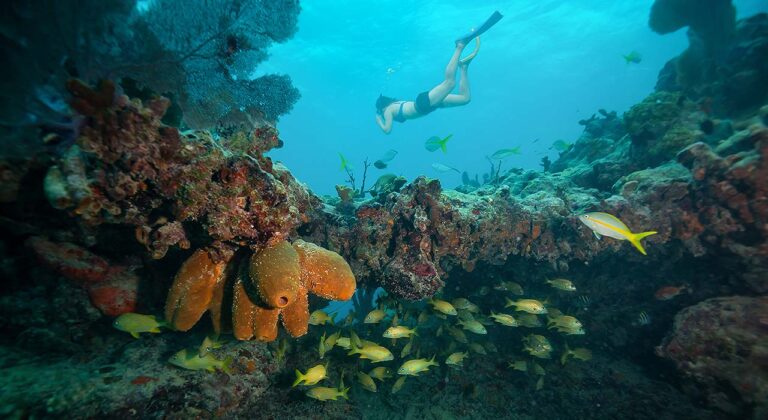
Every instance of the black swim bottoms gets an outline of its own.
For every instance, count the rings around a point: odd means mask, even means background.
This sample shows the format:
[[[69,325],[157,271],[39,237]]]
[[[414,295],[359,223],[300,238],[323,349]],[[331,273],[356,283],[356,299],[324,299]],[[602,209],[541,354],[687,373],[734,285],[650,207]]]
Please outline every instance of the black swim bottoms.
[[[415,108],[417,112],[421,115],[426,115],[430,113],[440,106],[431,106],[428,93],[430,92],[426,91],[419,94],[418,95],[415,101]]]

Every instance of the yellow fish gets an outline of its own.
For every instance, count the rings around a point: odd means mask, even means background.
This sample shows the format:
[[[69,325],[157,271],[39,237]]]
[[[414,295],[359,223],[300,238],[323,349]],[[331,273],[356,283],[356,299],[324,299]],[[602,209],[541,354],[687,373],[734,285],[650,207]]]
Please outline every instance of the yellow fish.
[[[376,309],[369,312],[364,319],[364,323],[367,324],[375,324],[381,322],[382,320],[386,315],[385,311],[381,309]]]
[[[575,329],[579,329],[583,327],[583,324],[579,320],[572,316],[562,315],[549,319],[548,326],[549,329],[554,328]]]
[[[473,333],[482,335],[487,334],[487,330],[481,323],[475,320],[466,320],[468,321],[459,320],[459,325],[461,325],[464,329],[469,331]]]
[[[350,341],[353,347],[361,347],[363,346],[363,342],[355,332],[356,331],[352,330],[350,332]]]
[[[203,357],[210,352],[215,349],[222,348],[223,344],[219,339],[218,333],[212,336],[207,334],[200,346],[198,352],[200,357]]]
[[[564,315],[563,312],[556,308],[552,307],[548,307],[547,310],[548,310],[548,314],[547,315],[549,319],[556,318],[560,316]]]
[[[323,359],[326,351],[325,342],[326,337],[325,333],[325,331],[319,341],[319,346],[318,350],[320,359]]]
[[[326,352],[331,350],[336,344],[340,337],[341,333],[342,332],[338,331],[337,332],[329,336],[328,337],[325,341]]]
[[[210,372],[214,372],[216,368],[230,374],[230,366],[233,360],[230,356],[223,360],[218,360],[210,353],[203,357],[200,357],[198,351],[183,349],[171,356],[168,361],[171,364],[189,370],[206,370]]]
[[[475,352],[482,355],[487,355],[487,351],[486,350],[481,344],[477,343],[470,343],[469,346],[470,349]]]
[[[396,312],[393,317],[391,321],[390,326],[395,327],[399,325],[399,321],[400,322],[398,313]]]
[[[453,316],[457,315],[457,311],[452,304],[446,301],[438,299],[431,299],[429,302],[433,307],[434,310],[443,314]]]
[[[473,314],[467,310],[463,309],[458,309],[457,312],[457,317],[462,320],[473,320],[475,319]]]
[[[524,338],[523,341],[524,346],[523,350],[527,352],[531,355],[538,358],[543,358],[547,359],[551,357],[552,347],[548,340],[544,336],[531,334]]]
[[[451,354],[446,358],[445,364],[450,366],[459,367],[463,365],[463,361],[465,357],[466,358],[468,354],[465,352],[456,352]]]
[[[533,362],[532,365],[533,369],[532,370],[535,375],[544,375],[547,373],[546,372],[543,367],[539,364],[535,362]]]
[[[558,327],[557,326],[556,331],[563,333],[567,335],[584,335],[586,331],[582,328],[578,327]]]
[[[419,373],[423,372],[428,371],[429,367],[434,366],[438,366],[438,363],[434,361],[435,357],[433,356],[430,360],[424,359],[414,359],[404,362],[402,366],[398,370],[398,375],[403,375],[418,376]]]
[[[467,304],[466,310],[471,313],[478,313],[480,312],[480,308],[476,304],[469,302],[468,306]]]
[[[340,171],[347,171],[352,169],[352,167],[348,162],[344,155],[339,152],[338,152],[341,162],[340,167]]]
[[[391,369],[381,366],[383,367],[377,367],[371,370],[368,374],[371,378],[376,379],[382,381],[392,377]]]
[[[578,216],[579,220],[592,230],[596,237],[600,239],[601,235],[610,237],[621,240],[627,240],[640,251],[644,255],[648,255],[639,240],[658,233],[655,231],[649,231],[638,233],[632,233],[628,227],[620,220],[614,216],[607,213],[599,212],[593,212]]]
[[[362,372],[357,372],[356,374],[358,382],[362,385],[363,388],[371,392],[377,392],[377,387],[372,377]]]
[[[465,298],[456,298],[451,301],[452,306],[456,309],[458,310],[463,309],[468,309],[472,304],[470,301]]]
[[[524,293],[523,289],[518,283],[510,281],[505,281],[507,282],[502,282],[498,285],[494,286],[495,290],[503,291],[507,291],[512,293],[516,295],[523,295]]]
[[[543,325],[540,319],[535,314],[524,313],[517,315],[517,321],[519,325],[524,327],[531,328],[535,328],[540,327]]]
[[[410,354],[412,349],[413,342],[413,338],[411,338],[408,342],[403,348],[400,354],[400,357],[403,358]]]
[[[300,384],[307,386],[311,386],[316,384],[320,381],[327,378],[326,367],[320,364],[313,367],[309,368],[305,374],[302,374],[297,368],[295,371],[296,379],[292,385],[293,388]]]
[[[284,338],[282,338],[278,343],[276,351],[276,358],[278,363],[282,363],[282,362],[285,358],[286,353],[288,352],[289,348],[288,340]]]
[[[308,321],[310,325],[324,325],[328,323],[332,325],[334,324],[333,317],[328,314],[322,310],[316,310],[311,313]]]
[[[418,325],[422,325],[429,321],[429,313],[428,315],[427,311],[422,311],[418,317],[417,321]]]
[[[413,335],[417,335],[415,329],[410,329],[406,327],[402,326],[394,326],[389,328],[383,333],[383,337],[396,339],[399,338],[407,338]]]
[[[428,151],[433,152],[440,148],[444,152],[442,153],[447,153],[447,143],[451,138],[453,134],[450,134],[446,137],[441,139],[437,136],[433,136],[428,139],[425,143],[425,147]]]
[[[592,352],[588,349],[584,348],[578,348],[571,350],[566,343],[565,349],[567,350],[561,355],[561,364],[566,364],[568,357],[572,357],[579,360],[583,361],[587,361],[591,360],[592,356]]]
[[[348,356],[349,355],[359,354],[361,359],[368,359],[375,363],[386,361],[393,360],[393,354],[385,347],[372,343],[367,343],[362,347],[358,347],[353,344]]]
[[[339,337],[336,342],[335,344],[340,347],[348,351],[351,347],[351,342],[349,337]]]
[[[576,288],[570,280],[562,278],[558,278],[550,280],[549,279],[545,280],[546,283],[551,285],[554,288],[565,291],[576,291]]]
[[[411,318],[413,317],[414,310],[410,309],[406,311],[405,310],[403,317],[403,321],[406,322]]]
[[[350,388],[343,388],[343,383],[339,389],[332,388],[328,387],[315,387],[310,389],[305,393],[308,397],[322,401],[332,400],[335,401],[339,397],[349,400],[347,394]]]
[[[457,341],[461,343],[466,344],[468,343],[468,340],[466,336],[462,330],[454,327],[448,327],[447,330],[450,335]]]
[[[509,367],[515,370],[526,372],[527,370],[527,362],[523,360],[518,360],[520,361],[509,362],[508,367]]]
[[[493,318],[499,324],[511,327],[516,327],[519,325],[516,319],[512,315],[506,314],[497,314],[492,312],[489,318]]]
[[[408,376],[401,376],[401,377],[397,379],[392,388],[391,393],[395,394],[401,389],[404,384],[407,377]]]
[[[515,307],[515,311],[523,311],[532,314],[546,314],[547,310],[544,305],[544,304],[537,300],[531,299],[520,299],[516,301],[512,301],[508,298],[506,298],[506,303],[505,307]]]
[[[160,327],[167,327],[167,323],[156,318],[158,317],[151,315],[146,315],[135,313],[125,313],[116,318],[113,324],[114,328],[128,333],[135,338],[140,338],[140,333],[161,333]]]

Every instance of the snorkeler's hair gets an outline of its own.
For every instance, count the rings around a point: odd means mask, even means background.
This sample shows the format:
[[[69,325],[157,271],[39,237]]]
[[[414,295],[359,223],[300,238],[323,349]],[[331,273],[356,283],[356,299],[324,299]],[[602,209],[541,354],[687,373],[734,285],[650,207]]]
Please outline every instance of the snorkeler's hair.
[[[380,94],[376,102],[376,109],[377,113],[381,114],[382,113],[384,108],[390,104],[396,101],[397,101],[397,99],[389,97],[384,96]]]

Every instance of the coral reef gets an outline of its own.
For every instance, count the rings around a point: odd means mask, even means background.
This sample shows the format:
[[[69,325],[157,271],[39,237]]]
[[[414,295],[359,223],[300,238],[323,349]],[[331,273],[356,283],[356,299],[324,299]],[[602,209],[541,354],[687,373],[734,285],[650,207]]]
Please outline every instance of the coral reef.
[[[185,131],[167,124],[179,120],[169,99],[140,90],[151,83],[135,67],[132,89],[103,79],[95,88],[78,79],[67,82],[73,116],[52,112],[56,137],[44,154],[0,159],[0,174],[6,182],[0,192],[0,269],[5,279],[0,305],[1,415],[20,417],[69,416],[80,417],[362,417],[374,410],[383,417],[505,417],[513,406],[522,417],[555,418],[567,412],[579,417],[653,416],[720,418],[724,415],[765,417],[765,297],[768,284],[768,107],[765,103],[765,15],[736,22],[732,35],[723,41],[707,36],[711,22],[699,20],[687,0],[658,0],[651,23],[660,33],[690,26],[692,47],[673,64],[670,86],[651,95],[622,116],[603,110],[580,122],[585,133],[542,172],[494,167],[482,179],[465,174],[461,191],[444,190],[439,181],[420,176],[410,182],[388,173],[369,188],[338,188],[339,198],[321,200],[265,153],[282,145],[277,130],[264,121],[288,108],[294,98],[280,77],[249,84],[252,103],[237,107],[215,96],[226,79],[204,86],[189,76],[184,87],[170,87],[188,125],[205,125],[208,116],[222,124],[217,131]],[[429,355],[462,350],[469,352],[464,371],[439,365],[435,373],[409,379],[399,394],[352,389],[352,403],[319,404],[290,389],[290,372],[317,362],[318,339],[328,340],[339,327],[326,325],[308,328],[310,306],[316,298],[350,300],[360,284],[355,315],[347,317],[341,330],[356,329],[364,339],[376,341],[394,320],[355,329],[355,321],[377,306],[396,313],[401,326],[419,323],[420,333],[412,342],[385,343],[397,354]],[[265,2],[265,9],[230,10],[237,24],[222,32],[209,32],[220,7],[193,26],[181,19],[168,25],[179,32],[142,28],[177,58],[199,41],[196,36],[184,38],[184,31],[196,30],[212,39],[205,52],[227,51],[212,61],[233,70],[241,52],[260,54],[269,42],[291,36],[298,2]],[[511,281],[550,307],[583,320],[584,335],[562,337],[540,326],[508,328],[489,324],[486,333],[462,342],[452,321],[430,315],[425,302],[411,302],[431,297],[471,299],[480,309],[478,321],[505,304],[499,284]],[[509,360],[522,360],[520,344],[531,328],[541,328],[559,357],[567,346],[585,346],[595,353],[595,363],[538,359],[540,375],[506,369]],[[181,348],[196,350],[208,335],[207,315],[216,334],[238,338],[209,349],[218,363],[234,358],[230,372],[192,372],[168,367],[164,360]],[[605,211],[618,217],[634,231],[657,230],[646,242],[647,257],[617,239],[598,239],[577,219],[584,211]],[[161,313],[174,330],[135,339],[110,327],[109,318],[128,312]],[[364,363],[322,346],[332,364],[326,386],[344,383]],[[276,19],[250,46],[228,29],[252,30],[256,21],[239,21],[260,10]],[[553,289],[544,279],[567,276],[577,286],[576,294]],[[190,62],[183,60],[169,77],[193,74]],[[696,386],[676,387],[678,375],[693,378]],[[662,340],[658,354],[674,363],[660,364],[652,349]],[[261,4],[221,0],[215,6]],[[117,10],[98,25],[124,16]],[[658,300],[659,290],[680,291]],[[125,22],[107,27],[127,31]],[[706,63],[697,74],[689,66]],[[703,395],[710,407],[696,404]]]
[[[768,380],[768,317],[768,298],[733,296],[706,300],[683,310],[675,316],[674,327],[657,351],[659,355],[672,361],[687,376],[695,379],[696,392],[702,394],[710,404],[734,416],[741,416],[753,409],[754,418],[763,418],[768,412]]]
[[[191,246],[182,222],[194,220],[202,222],[213,240],[240,243],[248,241],[262,242],[274,237],[286,237],[318,202],[284,167],[263,156],[264,152],[280,144],[274,130],[266,127],[247,133],[237,133],[224,141],[216,140],[207,132],[180,133],[177,129],[163,125],[161,119],[169,104],[166,98],[153,99],[146,104],[114,94],[114,86],[105,81],[97,92],[75,80],[68,84],[74,96],[73,107],[88,117],[77,141],[51,169],[46,177],[46,193],[54,207],[67,210],[87,227],[111,222],[135,226],[136,237],[156,259],[162,258],[171,246],[178,245],[182,250]],[[94,160],[102,164],[85,163]]]
[[[709,117],[703,112],[698,111],[696,105],[686,99],[680,94],[665,92],[657,92],[649,96],[640,103],[632,107],[624,116],[624,120],[633,145],[634,157],[640,160],[640,166],[655,166],[674,157],[678,151],[702,138],[704,134],[699,127]]]
[[[187,331],[195,325],[206,311],[210,311],[216,333],[229,329],[229,325],[221,323],[226,304],[232,306],[231,328],[235,337],[240,340],[273,341],[277,336],[277,322],[280,317],[285,328],[292,337],[299,337],[307,333],[309,319],[308,292],[326,299],[350,300],[356,288],[356,281],[348,264],[337,254],[299,239],[291,245],[286,240],[267,246],[253,254],[246,263],[244,259],[241,264],[249,266],[247,270],[230,269],[227,277],[229,258],[215,262],[206,250],[197,250],[181,267],[168,294],[165,309],[166,319],[175,330]],[[232,296],[231,302],[223,297],[228,294]],[[232,293],[227,293],[227,288],[233,288]]]
[[[550,171],[561,172],[580,186],[609,191],[617,180],[622,176],[640,168],[639,163],[630,157],[631,144],[624,141],[627,133],[624,122],[613,112],[599,110],[598,115],[593,115],[590,119],[581,120],[580,124],[584,127],[584,132],[573,146],[563,152],[558,160],[551,164]]]

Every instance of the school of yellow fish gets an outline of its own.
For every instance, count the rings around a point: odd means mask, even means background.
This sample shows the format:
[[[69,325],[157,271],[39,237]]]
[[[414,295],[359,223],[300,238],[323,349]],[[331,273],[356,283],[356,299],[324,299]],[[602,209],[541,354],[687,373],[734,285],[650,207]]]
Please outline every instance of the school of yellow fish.
[[[574,315],[565,313],[551,304],[549,300],[556,300],[579,310],[580,304],[576,286],[568,278],[545,279],[543,283],[553,291],[546,299],[526,297],[522,286],[512,281],[504,281],[492,287],[504,297],[504,307],[485,310],[463,296],[449,300],[434,297],[425,302],[403,303],[385,294],[378,298],[378,306],[362,317],[362,325],[356,320],[357,314],[351,313],[338,324],[334,323],[334,315],[318,309],[310,314],[310,324],[324,329],[318,343],[318,362],[303,373],[297,369],[294,385],[307,387],[306,396],[323,401],[348,398],[349,387],[344,387],[345,378],[364,391],[376,393],[392,380],[388,388],[393,395],[405,385],[407,377],[427,374],[442,364],[453,370],[463,370],[468,359],[500,352],[492,342],[483,338],[498,329],[514,328],[539,330],[521,333],[519,349],[504,350],[513,356],[508,365],[512,370],[524,372],[535,380],[535,390],[543,388],[546,369],[558,365],[548,362],[554,353],[559,353],[560,364],[564,365],[570,360],[589,361],[592,356],[591,351],[582,347],[570,348],[564,338],[585,334],[584,324]],[[318,386],[321,381],[328,381],[328,356],[332,351],[335,356],[357,358],[356,369],[351,372],[340,372],[339,387]],[[443,337],[449,342],[434,354],[422,358],[421,338]],[[286,340],[279,340],[276,351],[281,361],[285,356]],[[562,348],[556,350],[547,333],[559,334]],[[489,287],[479,289],[478,295],[488,295]]]

